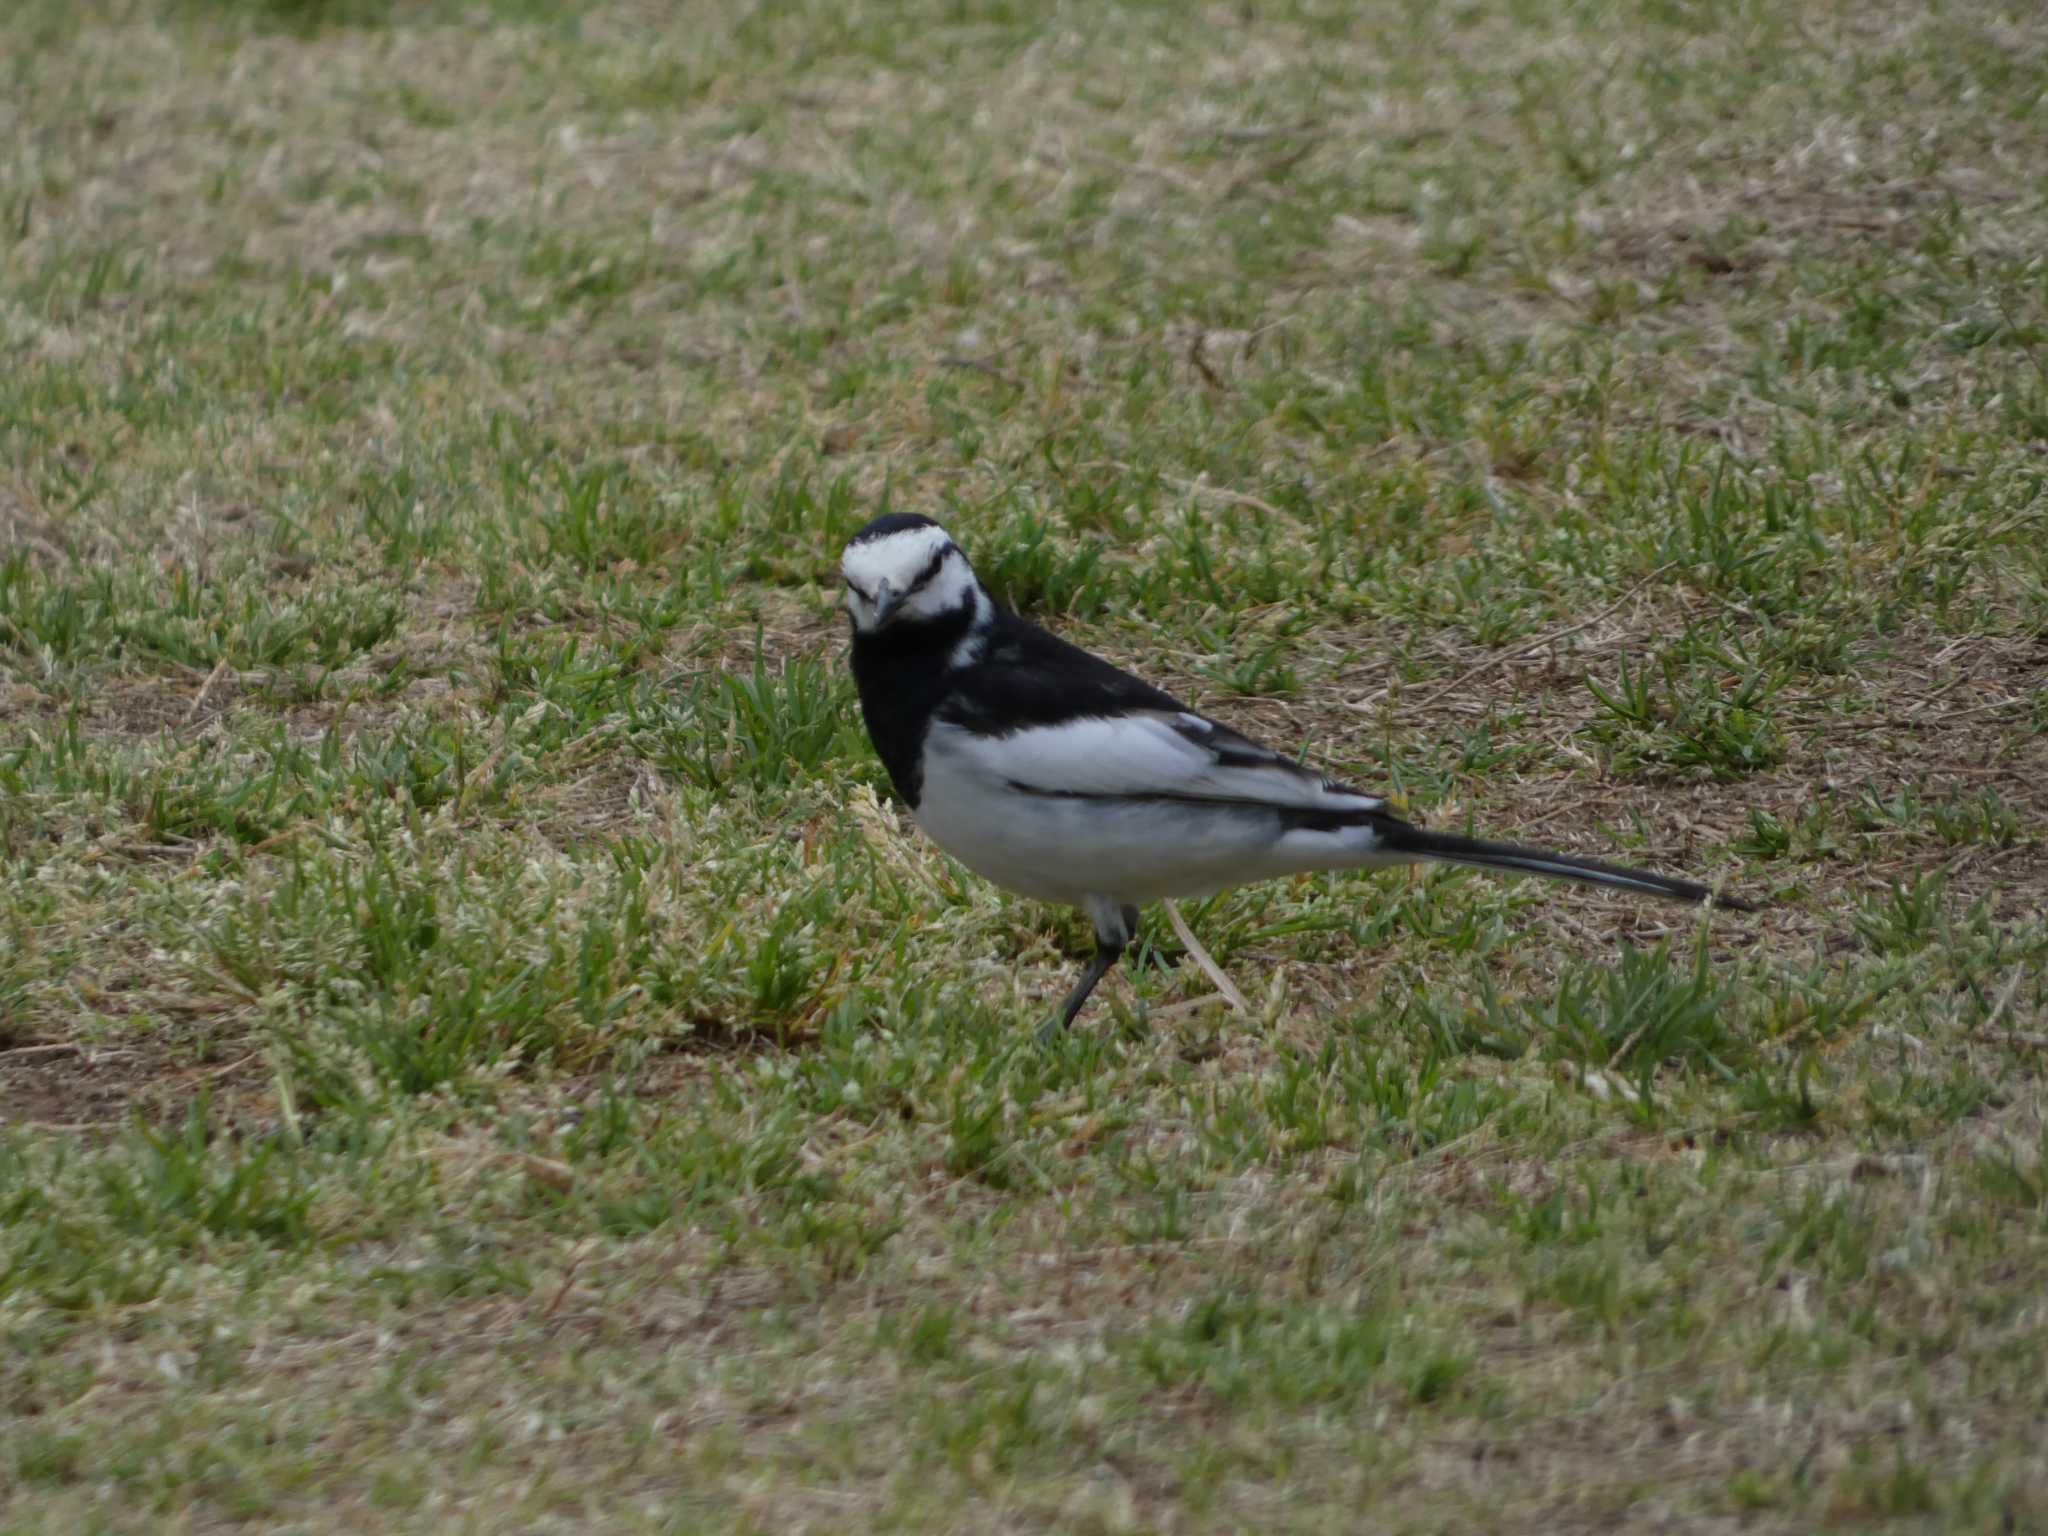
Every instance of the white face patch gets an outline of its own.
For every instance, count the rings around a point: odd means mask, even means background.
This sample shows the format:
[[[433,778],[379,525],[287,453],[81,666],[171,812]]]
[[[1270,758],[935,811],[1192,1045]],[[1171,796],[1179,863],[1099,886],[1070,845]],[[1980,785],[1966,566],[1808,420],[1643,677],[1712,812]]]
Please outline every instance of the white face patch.
[[[940,527],[919,526],[849,545],[842,556],[847,608],[858,631],[871,632],[883,623],[933,618],[961,607],[979,588],[966,559]],[[888,593],[888,611],[879,616],[885,583]]]

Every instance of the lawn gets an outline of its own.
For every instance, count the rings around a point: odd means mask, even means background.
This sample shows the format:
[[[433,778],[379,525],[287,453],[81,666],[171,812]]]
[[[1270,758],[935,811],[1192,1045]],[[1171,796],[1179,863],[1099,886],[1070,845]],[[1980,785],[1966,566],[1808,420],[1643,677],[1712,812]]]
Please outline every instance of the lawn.
[[[2048,1515],[2048,13],[2033,3],[1641,0],[1065,5],[1029,0],[611,0],[11,0],[0,58],[0,1531],[1195,1532],[2036,1531]],[[1081,917],[999,894],[937,854],[893,799],[854,710],[835,562],[845,537],[884,508],[939,516],[1007,602],[1341,778],[1398,792],[1426,822],[1698,876],[1762,904],[1715,914],[1443,869],[1294,879],[1181,907],[1250,1006],[1230,1007],[1160,914],[1068,1038],[1034,1042],[1093,941]]]

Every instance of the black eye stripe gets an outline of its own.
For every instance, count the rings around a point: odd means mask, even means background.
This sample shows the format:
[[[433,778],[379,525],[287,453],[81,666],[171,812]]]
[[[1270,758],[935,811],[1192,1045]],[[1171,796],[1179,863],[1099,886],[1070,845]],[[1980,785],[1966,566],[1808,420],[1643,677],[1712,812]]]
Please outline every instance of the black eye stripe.
[[[927,565],[906,590],[906,594],[917,591],[929,583],[941,570],[946,556],[950,551],[950,546],[942,546],[931,558]]]
[[[927,586],[942,570],[946,557],[955,551],[955,546],[948,544],[938,549],[919,573],[900,593],[900,597],[905,598]],[[874,603],[874,596],[860,586],[850,577],[844,577],[845,586],[854,596],[865,602]]]

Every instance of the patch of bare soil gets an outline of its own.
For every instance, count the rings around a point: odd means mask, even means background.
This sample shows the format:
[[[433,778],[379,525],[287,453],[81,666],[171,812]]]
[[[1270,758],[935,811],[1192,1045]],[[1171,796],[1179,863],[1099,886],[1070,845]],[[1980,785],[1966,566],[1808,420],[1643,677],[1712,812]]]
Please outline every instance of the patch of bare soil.
[[[18,1043],[0,1052],[0,1126],[49,1131],[106,1132],[138,1117],[152,1123],[179,1120],[202,1093],[231,1115],[267,1096],[270,1073],[261,1050],[248,1040],[211,1037],[197,1043],[184,1027],[168,1026],[160,1031],[138,1034],[118,1045],[41,1039]],[[175,1007],[181,1000],[167,994],[161,1004]]]

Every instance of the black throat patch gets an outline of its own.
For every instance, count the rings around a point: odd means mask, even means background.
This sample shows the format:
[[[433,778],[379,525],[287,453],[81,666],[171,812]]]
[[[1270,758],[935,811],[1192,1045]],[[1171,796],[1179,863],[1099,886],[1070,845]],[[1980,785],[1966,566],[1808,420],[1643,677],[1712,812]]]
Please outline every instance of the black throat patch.
[[[969,589],[962,603],[930,619],[903,618],[875,632],[853,631],[851,666],[868,734],[898,794],[915,810],[922,794],[922,748],[933,717],[947,699],[959,670],[953,663],[953,653],[973,630],[981,609],[978,589]]]

